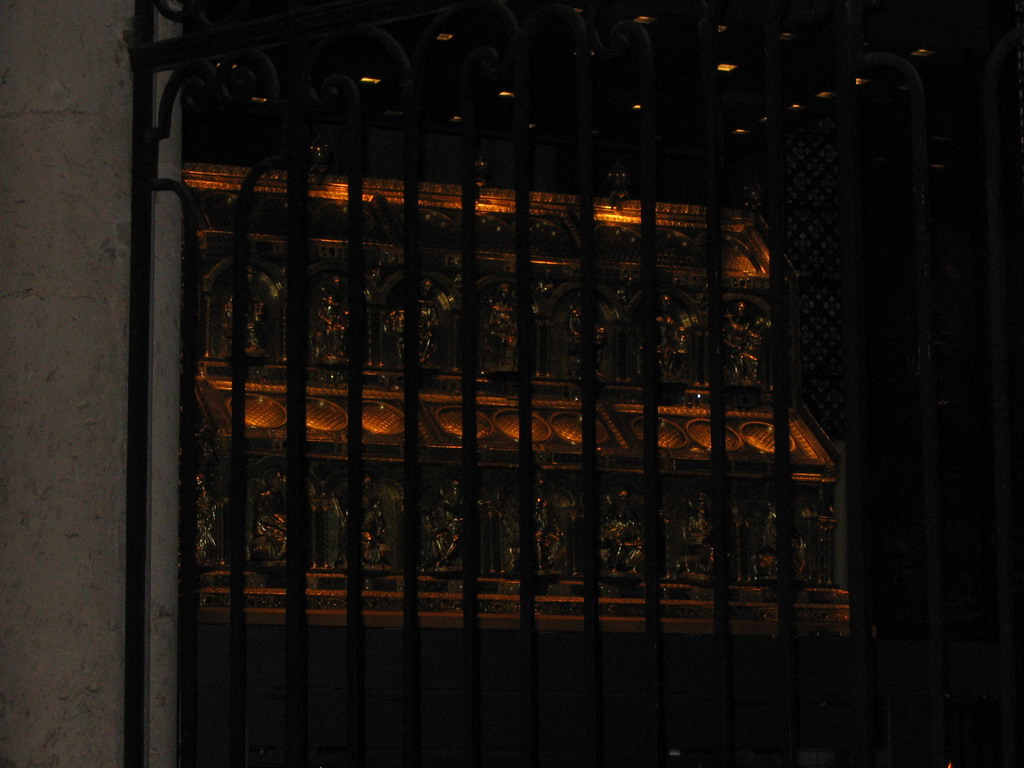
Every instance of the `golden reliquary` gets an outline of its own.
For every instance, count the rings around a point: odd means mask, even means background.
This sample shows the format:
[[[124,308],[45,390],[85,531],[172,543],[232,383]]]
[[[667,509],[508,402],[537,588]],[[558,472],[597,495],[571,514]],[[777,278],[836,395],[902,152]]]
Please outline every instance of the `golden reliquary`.
[[[420,197],[419,363],[423,369],[419,415],[421,472],[419,604],[424,624],[455,624],[461,616],[463,517],[460,483],[461,405],[460,334],[477,333],[480,557],[479,607],[482,627],[516,627],[519,608],[517,333],[513,194],[506,190],[482,188],[476,204],[479,316],[463,318],[460,297],[460,189],[424,183]],[[709,385],[704,210],[698,206],[657,205],[657,364],[662,382],[659,429],[664,545],[661,603],[666,629],[708,633],[712,620]],[[568,195],[530,193],[536,364],[531,435],[538,467],[534,512],[538,627],[572,629],[582,614],[581,412],[579,391],[581,330],[578,200]],[[778,545],[772,484],[773,430],[768,360],[771,322],[794,322],[768,312],[769,260],[756,213],[727,210],[723,224],[728,480],[731,513],[730,610],[736,633],[774,632]],[[596,210],[598,404],[596,434],[599,467],[600,611],[607,627],[640,626],[644,609],[639,207],[633,201],[599,200]],[[387,624],[401,621],[403,391],[402,184],[389,179],[364,183],[365,296],[369,311],[362,422],[365,459],[361,556],[367,621]],[[346,339],[350,329],[347,284],[347,185],[328,176],[309,190],[311,281],[307,431],[312,519],[308,604],[317,621],[344,622],[347,539]],[[284,284],[286,252],[286,178],[272,171],[257,186],[251,221],[246,353],[250,359],[245,412],[248,464],[247,609],[272,615],[284,607],[285,443]],[[212,621],[228,606],[225,530],[231,422],[231,264],[235,207],[244,169],[194,165],[184,173],[199,205],[203,352],[196,385],[201,411],[196,554],[202,573],[200,603]],[[801,633],[843,633],[848,619],[847,600],[834,572],[832,496],[838,467],[830,442],[797,398],[789,411],[795,500],[793,558]]]

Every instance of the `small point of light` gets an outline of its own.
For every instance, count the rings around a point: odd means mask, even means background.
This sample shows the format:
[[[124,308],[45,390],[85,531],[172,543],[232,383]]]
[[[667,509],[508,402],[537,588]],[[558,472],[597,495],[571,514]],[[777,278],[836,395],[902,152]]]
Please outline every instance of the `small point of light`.
[[[528,129],[533,129],[537,127],[537,124],[533,123],[529,123],[528,125]]]
[[[728,26],[726,25],[718,25],[717,30],[720,34],[728,30]]]
[[[632,106],[632,110],[638,111],[642,109],[642,105],[640,104],[635,104]]]
[[[503,98],[514,98],[515,95],[514,92],[508,91],[501,91],[498,93],[498,97]]]
[[[816,94],[816,98],[823,99],[827,99],[835,97],[835,93],[831,91],[823,91]]]
[[[650,24],[656,21],[656,17],[642,15],[634,18],[634,21],[641,24]]]
[[[935,51],[930,49],[920,48],[915,50],[910,53],[911,56],[920,57],[925,57],[933,55]]]
[[[793,111],[799,111],[805,109],[804,105],[797,103],[795,103],[788,106],[787,109]]]
[[[360,83],[375,85],[380,83],[382,79],[371,77],[364,77],[360,78]]]
[[[572,10],[577,13],[580,14],[584,13],[584,9],[580,8],[573,8]]]
[[[867,78],[863,78],[857,77],[859,78],[855,78],[855,84],[858,85],[863,85],[868,83],[871,81]]]
[[[767,116],[764,116],[760,118],[759,117],[758,122],[763,123],[767,123],[768,119]]]
[[[267,102],[267,98],[263,97],[251,97],[251,102],[254,103],[262,104]]]
[[[436,38],[439,41],[448,41],[454,38],[454,34],[452,33],[442,32],[437,35]]]
[[[779,39],[784,40],[794,40],[799,36],[795,33],[789,32],[784,32],[779,35]]]
[[[745,135],[750,133],[749,129],[740,128],[736,128],[731,132],[735,135]]]
[[[719,63],[717,66],[717,70],[725,72],[730,72],[738,68],[738,64],[728,63]]]
[[[449,122],[457,123],[462,122],[463,118],[461,116],[457,115],[453,115],[449,120]]]

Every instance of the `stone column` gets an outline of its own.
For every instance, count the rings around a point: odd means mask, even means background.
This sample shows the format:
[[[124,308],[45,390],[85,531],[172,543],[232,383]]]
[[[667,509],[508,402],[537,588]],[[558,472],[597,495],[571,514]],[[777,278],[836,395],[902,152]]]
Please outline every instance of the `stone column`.
[[[132,0],[85,3],[42,3],[31,0],[11,0],[3,7],[0,37],[0,350],[0,616],[0,768],[39,766],[116,766],[121,765],[124,621],[125,415],[126,408],[131,76],[123,32],[130,27]],[[166,642],[151,657],[165,666],[153,676],[155,740],[173,732],[173,667],[168,672]],[[173,626],[173,598],[153,600],[155,618],[171,611],[164,624]],[[167,467],[153,471],[166,485]]]

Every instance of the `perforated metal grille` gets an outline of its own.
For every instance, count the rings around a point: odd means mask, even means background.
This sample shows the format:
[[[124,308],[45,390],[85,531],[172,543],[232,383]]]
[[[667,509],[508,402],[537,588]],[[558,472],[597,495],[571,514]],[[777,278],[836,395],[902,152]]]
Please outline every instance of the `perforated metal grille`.
[[[803,129],[787,138],[786,156],[787,174],[787,233],[790,257],[799,276],[800,296],[801,372],[804,400],[825,431],[835,439],[843,436],[843,383],[840,302],[841,282],[839,245],[837,235],[839,223],[838,174],[835,122],[827,119]]]

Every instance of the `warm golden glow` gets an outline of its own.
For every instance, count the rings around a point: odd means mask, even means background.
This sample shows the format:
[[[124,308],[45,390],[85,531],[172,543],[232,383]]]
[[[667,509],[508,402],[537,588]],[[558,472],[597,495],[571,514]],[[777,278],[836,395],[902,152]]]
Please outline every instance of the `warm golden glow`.
[[[831,91],[823,91],[816,94],[816,98],[823,99],[827,99],[835,97],[835,93]]]
[[[252,103],[257,103],[261,104],[267,102],[267,99],[263,97],[252,97],[251,100]]]
[[[795,33],[789,32],[784,32],[779,35],[780,40],[794,40],[799,36]]]
[[[399,409],[389,404],[380,402],[369,402],[364,405],[362,420],[363,429],[375,435],[385,435],[389,436],[401,434],[404,430],[404,415]]]
[[[454,115],[450,118],[449,122],[457,123],[462,122],[462,117],[458,115]]]
[[[795,103],[788,106],[787,109],[794,111],[799,111],[805,109],[804,105],[797,103]]]
[[[348,423],[348,418],[346,412],[339,405],[323,399],[310,399],[307,403],[307,427],[313,430],[324,432],[339,432],[345,429]]]
[[[915,50],[910,53],[911,56],[920,57],[925,57],[933,55],[935,51],[930,49],[920,48]]]
[[[869,83],[871,81],[867,78],[855,78],[855,84],[857,85],[861,85]]]
[[[740,128],[736,128],[731,132],[736,135],[744,135],[749,134],[750,131],[748,129]]]
[[[451,33],[439,33],[436,37],[437,40],[442,41],[448,41],[450,40],[455,36]]]
[[[361,83],[366,84],[375,85],[380,83],[382,81],[378,78],[370,77],[362,77],[360,80]]]
[[[634,18],[634,21],[641,24],[648,24],[652,23],[656,21],[655,17],[641,15]]]
[[[498,97],[503,98],[514,98],[515,95],[514,92],[508,91],[501,91],[498,93]]]
[[[642,109],[642,105],[640,104],[636,104],[632,106],[632,109],[638,111]]]
[[[713,548],[707,535],[708,493],[689,492],[707,474],[712,433],[702,349],[704,324],[679,300],[702,290],[705,268],[694,256],[707,226],[706,211],[697,205],[656,203],[657,234],[673,261],[659,264],[659,279],[675,287],[658,299],[657,365],[664,383],[686,396],[658,406],[652,418],[637,395],[642,374],[636,326],[600,316],[601,401],[590,423],[567,381],[580,374],[573,304],[557,304],[558,286],[577,280],[573,242],[580,199],[566,194],[531,191],[527,205],[538,226],[531,265],[547,282],[533,297],[551,332],[539,357],[527,414],[510,386],[516,375],[515,306],[511,228],[518,201],[515,191],[484,186],[475,211],[488,219],[495,245],[479,255],[486,278],[479,306],[480,378],[473,408],[481,469],[479,495],[480,613],[494,628],[515,626],[518,607],[518,528],[517,454],[521,442],[532,442],[540,481],[530,502],[539,527],[538,572],[560,588],[536,608],[538,626],[572,627],[582,556],[573,549],[582,509],[576,488],[586,422],[602,467],[607,466],[598,502],[603,527],[599,553],[601,575],[636,581],[642,573],[642,497],[634,482],[647,449],[655,445],[667,488],[660,591],[666,631],[707,632],[714,613],[710,590]],[[425,548],[413,554],[425,585],[417,608],[433,622],[458,622],[463,553],[445,522],[461,514],[457,450],[470,431],[454,361],[458,340],[458,287],[446,277],[459,273],[458,255],[447,239],[463,205],[460,187],[426,182],[419,187],[424,242],[444,255],[441,278],[420,286],[420,354],[426,370],[413,420],[402,392],[402,311],[397,294],[374,294],[368,304],[373,329],[359,408],[348,399],[347,378],[338,366],[350,327],[344,275],[328,273],[312,285],[310,340],[312,359],[305,411],[311,543],[317,559],[310,565],[308,602],[326,622],[344,621],[345,588],[348,430],[357,430],[364,455],[363,571],[374,580],[373,621],[390,622],[401,619],[403,567],[403,437],[411,426],[427,474],[417,508]],[[730,344],[722,375],[745,399],[723,415],[724,444],[739,493],[729,502],[740,525],[730,525],[730,612],[749,632],[771,633],[777,625],[776,606],[763,596],[779,567],[770,549],[777,523],[758,488],[778,449],[766,368],[772,316],[760,304],[768,289],[769,256],[752,211],[723,212],[723,276],[729,289],[750,298],[726,300],[723,330]],[[261,375],[245,381],[245,438],[254,457],[248,478],[247,595],[272,613],[284,606],[284,591],[266,579],[285,564],[286,473],[280,469],[288,424],[282,275],[267,273],[253,283],[246,343],[262,345]],[[796,605],[799,632],[842,633],[848,618],[845,593],[833,586],[831,489],[837,472],[827,441],[800,405],[794,406],[787,429],[793,481],[803,503],[794,519],[802,546],[794,547],[794,573],[814,590],[813,606]],[[209,535],[195,555],[210,577],[198,589],[202,611],[223,611],[229,604],[220,513],[231,430],[232,371],[223,351],[232,338],[229,282],[221,281],[205,290],[207,355],[199,362],[196,391],[219,464],[198,476],[197,526]],[[617,280],[635,292],[641,202],[596,199],[593,212]],[[235,200],[245,169],[189,166],[183,171],[190,188],[204,201]],[[365,179],[362,194],[367,214],[402,208],[406,185],[399,179]],[[619,626],[642,626],[642,605],[627,588],[608,582],[600,598]],[[310,187],[310,206],[337,217],[350,191],[341,177],[327,175]],[[225,262],[225,232],[218,220],[203,232],[202,257],[207,268]],[[310,238],[317,260],[328,260],[347,245],[341,225]],[[264,199],[286,200],[287,173],[276,169],[265,174],[255,194]],[[263,234],[258,215],[254,224],[276,261],[286,259],[286,239]],[[396,264],[377,250],[367,269]],[[761,132],[733,125],[734,135]]]
[[[717,70],[725,72],[730,72],[738,68],[738,65],[730,63],[719,63],[717,66]]]

